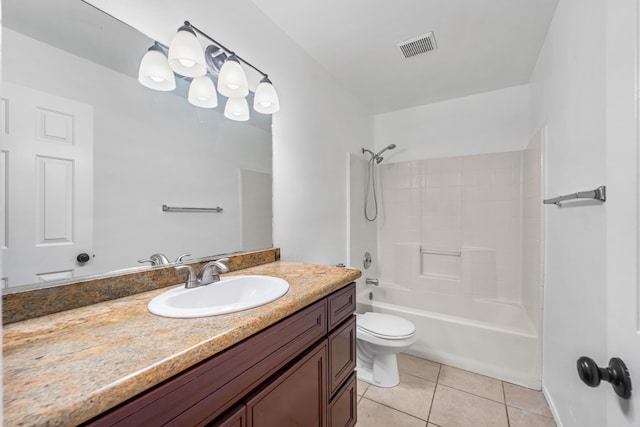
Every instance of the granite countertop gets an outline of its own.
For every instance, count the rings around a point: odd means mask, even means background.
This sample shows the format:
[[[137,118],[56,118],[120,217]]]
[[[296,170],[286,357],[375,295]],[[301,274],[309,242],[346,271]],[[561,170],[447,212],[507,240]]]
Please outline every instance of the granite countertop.
[[[226,275],[257,274],[281,277],[289,282],[290,290],[282,298],[261,307],[226,315],[191,319],[164,318],[150,314],[147,309],[148,301],[168,289],[160,289],[6,325],[3,329],[3,371],[4,425],[77,425],[115,406],[294,313],[360,277],[359,270],[278,261],[233,272]]]

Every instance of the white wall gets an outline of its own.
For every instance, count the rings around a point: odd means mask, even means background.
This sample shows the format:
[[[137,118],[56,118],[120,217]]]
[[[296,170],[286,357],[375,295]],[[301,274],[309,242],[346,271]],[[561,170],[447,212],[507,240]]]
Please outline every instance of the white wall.
[[[282,249],[282,259],[332,265],[347,262],[348,237],[347,232],[347,169],[345,165],[345,152],[359,154],[362,147],[371,147],[373,143],[373,119],[368,110],[343,88],[338,85],[325,71],[278,28],[269,21],[250,1],[226,1],[224,8],[232,16],[241,16],[243,28],[252,28],[251,34],[261,34],[249,40],[246,55],[267,70],[279,93],[282,108],[273,118],[274,222],[274,244]],[[247,38],[246,32],[236,29],[233,38]]]
[[[271,148],[269,132],[244,123],[231,122],[217,112],[198,109],[187,103],[184,97],[150,90],[139,84],[135,79],[70,54],[5,28],[3,32],[3,78],[8,81],[94,105],[94,251],[96,257],[92,264],[83,268],[83,275],[139,265],[136,260],[149,257],[153,252],[164,252],[171,258],[185,252],[202,256],[241,250],[240,195],[239,168],[271,173]],[[180,206],[222,206],[223,214],[162,213],[161,204]]]
[[[588,355],[598,361],[606,361],[606,274],[603,262],[606,258],[606,238],[605,207],[598,202],[573,207],[559,208],[552,205],[545,207],[546,264],[543,345],[543,386],[555,412],[564,427],[600,427],[606,425],[605,413],[608,387],[590,389],[581,383],[576,373],[575,362],[581,355]],[[564,0],[559,2],[555,15],[532,77],[531,86],[531,128],[534,132],[544,126],[548,126],[546,148],[546,197],[596,188],[605,183],[605,46],[601,31],[605,22],[605,0]]]
[[[392,152],[387,152],[388,161],[402,161],[523,150],[529,141],[528,117],[528,108],[529,90],[527,84],[427,105],[396,111],[375,116],[375,146],[378,150],[394,142],[398,147]]]

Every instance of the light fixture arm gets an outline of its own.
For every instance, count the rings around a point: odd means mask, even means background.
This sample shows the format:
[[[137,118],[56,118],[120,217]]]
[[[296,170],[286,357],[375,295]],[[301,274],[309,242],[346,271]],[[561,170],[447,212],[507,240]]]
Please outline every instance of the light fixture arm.
[[[216,45],[231,55],[235,55],[236,58],[243,63],[252,68],[264,77],[268,79],[268,75],[249,62],[244,59],[238,55],[233,51],[229,49],[193,25],[188,21],[184,21],[184,25],[190,28]]]

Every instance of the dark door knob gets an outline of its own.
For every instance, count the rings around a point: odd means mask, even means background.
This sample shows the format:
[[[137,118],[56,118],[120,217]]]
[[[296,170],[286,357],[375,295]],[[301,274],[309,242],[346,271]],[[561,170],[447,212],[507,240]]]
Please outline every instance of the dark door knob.
[[[85,253],[81,253],[77,255],[76,259],[78,262],[79,263],[83,264],[89,261],[90,259],[90,258],[89,254]]]
[[[601,381],[605,381],[610,382],[617,395],[624,399],[629,399],[631,395],[631,381],[629,373],[626,366],[622,360],[615,357],[610,359],[608,367],[604,368],[598,367],[595,361],[588,357],[584,356],[577,360],[577,367],[578,373],[582,381],[587,385],[591,387],[597,387]]]

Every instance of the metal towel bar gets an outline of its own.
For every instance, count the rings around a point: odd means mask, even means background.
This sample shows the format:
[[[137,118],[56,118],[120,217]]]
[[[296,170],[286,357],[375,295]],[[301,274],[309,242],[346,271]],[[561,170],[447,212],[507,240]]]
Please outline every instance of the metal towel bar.
[[[446,255],[451,256],[461,256],[461,252],[459,251],[440,250],[438,249],[430,249],[420,248],[420,252],[426,254]]]
[[[573,193],[568,195],[561,196],[549,199],[546,199],[542,202],[545,204],[556,204],[557,206],[561,206],[561,202],[574,199],[593,199],[598,200],[604,202],[606,201],[606,186],[601,186],[591,191],[586,191]]]
[[[165,212],[212,212],[216,213],[224,211],[221,207],[210,208],[187,207],[171,207],[166,205],[162,205],[162,211]]]

